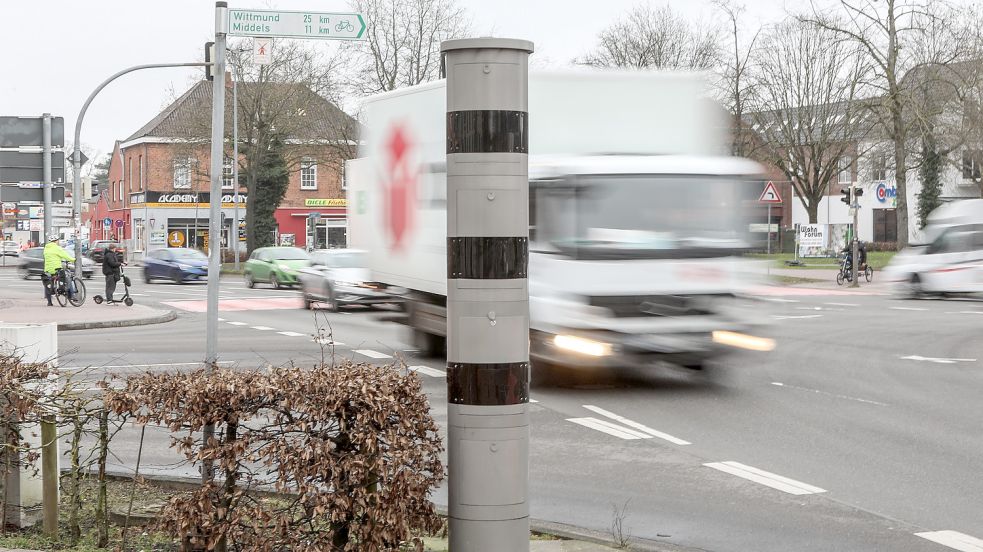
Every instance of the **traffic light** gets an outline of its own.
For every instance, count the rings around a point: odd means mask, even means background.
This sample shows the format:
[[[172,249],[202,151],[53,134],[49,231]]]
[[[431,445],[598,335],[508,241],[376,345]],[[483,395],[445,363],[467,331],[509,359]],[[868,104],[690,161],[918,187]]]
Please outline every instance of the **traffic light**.
[[[204,50],[205,54],[205,62],[209,63],[213,62],[215,57],[214,46],[214,42],[206,42]],[[206,80],[213,81],[214,77],[213,66],[210,65],[205,67],[206,76]]]
[[[854,187],[854,198],[858,198],[862,196],[864,192],[863,188],[858,187]]]
[[[851,195],[851,191],[852,187],[845,188],[841,188],[840,192],[842,196],[841,201],[849,206],[852,204]]]

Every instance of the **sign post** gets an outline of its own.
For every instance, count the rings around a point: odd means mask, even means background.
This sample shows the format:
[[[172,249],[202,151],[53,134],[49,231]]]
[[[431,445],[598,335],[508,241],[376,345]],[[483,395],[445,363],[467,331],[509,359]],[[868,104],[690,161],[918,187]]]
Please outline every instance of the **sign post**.
[[[782,200],[773,182],[769,181],[758,200],[759,202],[766,203],[768,207],[767,212],[767,222],[768,226],[767,239],[767,252],[770,256],[771,250],[771,235],[772,213],[771,209],[773,204],[781,204]]]

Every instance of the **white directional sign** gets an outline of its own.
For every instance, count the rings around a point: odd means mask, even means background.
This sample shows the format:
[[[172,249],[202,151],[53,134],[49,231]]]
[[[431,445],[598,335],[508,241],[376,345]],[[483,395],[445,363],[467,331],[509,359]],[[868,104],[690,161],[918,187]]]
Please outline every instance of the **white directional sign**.
[[[257,37],[253,39],[253,62],[257,65],[266,65],[270,64],[271,60],[272,39],[268,37]]]
[[[773,182],[769,181],[767,184],[758,201],[764,203],[782,203],[782,200]]]
[[[358,40],[363,38],[366,28],[363,16],[357,13],[335,13],[259,10],[228,9],[228,34],[234,36],[263,37],[278,37],[308,39],[325,39]]]

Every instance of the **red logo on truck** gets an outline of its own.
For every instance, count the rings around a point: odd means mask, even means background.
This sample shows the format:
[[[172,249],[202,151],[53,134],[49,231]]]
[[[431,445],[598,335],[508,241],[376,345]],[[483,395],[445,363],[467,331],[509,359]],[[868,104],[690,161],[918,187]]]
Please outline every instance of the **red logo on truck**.
[[[391,250],[402,250],[402,242],[412,223],[412,210],[416,192],[416,172],[411,165],[409,153],[413,146],[406,130],[403,125],[398,124],[393,127],[386,143],[387,173],[383,181],[384,191],[383,196],[386,229],[389,235]]]

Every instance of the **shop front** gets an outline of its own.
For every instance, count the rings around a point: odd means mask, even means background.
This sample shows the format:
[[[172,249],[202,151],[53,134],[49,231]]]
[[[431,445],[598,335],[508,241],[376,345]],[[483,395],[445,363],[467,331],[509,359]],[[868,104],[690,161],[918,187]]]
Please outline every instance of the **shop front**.
[[[305,208],[278,208],[275,213],[279,237],[278,243],[287,243],[292,241],[294,245],[310,250],[347,247],[348,239],[347,200],[343,198],[324,198],[322,199],[305,199]]]
[[[131,195],[131,211],[133,234],[133,249],[142,253],[169,247],[185,247],[207,251],[211,243],[209,232],[210,197],[208,193],[173,193],[153,191]],[[228,248],[232,237],[233,219],[235,211],[235,195],[225,194],[221,197],[222,205],[222,217],[221,248]],[[239,220],[245,219],[246,194],[239,194]],[[242,244],[242,251],[246,247]]]

